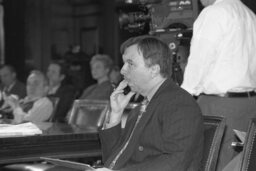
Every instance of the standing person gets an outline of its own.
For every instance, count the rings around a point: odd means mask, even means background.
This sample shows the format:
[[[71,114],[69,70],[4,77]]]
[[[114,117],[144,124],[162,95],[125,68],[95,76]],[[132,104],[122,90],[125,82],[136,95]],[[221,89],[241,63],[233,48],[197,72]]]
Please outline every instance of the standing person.
[[[76,93],[74,87],[70,85],[65,84],[66,73],[66,69],[65,65],[59,62],[52,61],[49,65],[47,71],[47,75],[49,82],[49,86],[48,97],[55,97],[59,98],[59,101],[57,105],[55,113],[52,119],[53,122],[65,122],[66,119],[65,119],[68,112],[71,107],[72,104]]]
[[[113,62],[111,58],[107,55],[101,54],[97,54],[93,56],[90,62],[91,70],[91,72],[93,79],[97,80],[97,83],[90,86],[84,90],[82,96],[81,95],[80,99],[102,100],[109,100],[110,95],[113,89],[113,88],[110,81],[109,75],[111,71],[113,66]]]
[[[24,98],[26,95],[26,89],[25,84],[24,84],[18,80],[17,79],[17,75],[15,70],[14,67],[13,67],[9,65],[3,65],[0,69],[0,77],[2,85],[1,86],[1,91],[5,93],[7,95],[14,95],[18,98]]]
[[[182,87],[194,96],[199,96],[198,102],[204,115],[215,115],[227,117],[226,126],[226,130],[222,144],[217,170],[221,170],[233,157],[235,153],[231,146],[234,136],[232,129],[236,129],[246,131],[249,119],[256,116],[256,104],[255,106],[256,95],[255,91],[256,87],[256,18],[254,13],[239,0],[200,0],[205,7],[200,14],[194,24],[193,30],[193,34],[188,62],[185,72],[184,79]]]
[[[107,171],[111,170],[132,171],[136,170],[155,171],[195,171],[199,170],[201,164],[203,145],[203,125],[201,111],[191,95],[179,87],[170,79],[171,71],[171,53],[167,45],[156,38],[145,36],[131,38],[126,41],[122,46],[121,50],[123,54],[123,58],[124,64],[121,70],[124,79],[111,95],[110,100],[111,112],[107,114],[107,119],[100,133],[100,137],[102,145],[103,159],[105,168],[96,169],[98,171]],[[122,113],[132,97],[135,93],[139,93],[145,97],[149,102],[144,101],[142,106],[136,108],[129,114],[125,128],[121,132],[121,121]],[[129,84],[131,91],[127,95],[123,94],[124,89]]]

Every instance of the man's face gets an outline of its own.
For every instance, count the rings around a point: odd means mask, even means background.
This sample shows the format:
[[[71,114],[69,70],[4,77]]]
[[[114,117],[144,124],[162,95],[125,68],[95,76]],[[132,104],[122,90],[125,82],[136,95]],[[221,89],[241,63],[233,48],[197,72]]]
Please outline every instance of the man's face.
[[[27,90],[27,95],[30,97],[43,97],[45,95],[46,91],[45,91],[46,89],[43,80],[43,78],[34,74],[32,74],[28,77],[27,82],[26,88]]]
[[[61,69],[59,65],[55,64],[50,64],[47,70],[47,76],[49,80],[50,85],[57,85],[61,84],[62,80],[64,79],[64,75],[61,75],[60,73],[60,69]]]
[[[5,86],[9,86],[14,82],[16,78],[16,74],[10,71],[8,68],[5,67],[1,69],[0,72],[0,77],[1,81]]]
[[[146,87],[147,83],[151,80],[150,67],[147,67],[144,61],[144,59],[142,55],[143,54],[138,51],[137,45],[132,45],[126,49],[123,55],[123,60],[124,64],[121,70],[121,74],[125,77],[124,78],[128,83],[132,91],[137,92],[143,95],[145,95],[146,90],[147,91],[145,87]]]
[[[91,65],[91,72],[93,79],[98,80],[106,76],[107,75],[108,75],[109,70],[105,68],[104,64],[100,61],[94,61]]]

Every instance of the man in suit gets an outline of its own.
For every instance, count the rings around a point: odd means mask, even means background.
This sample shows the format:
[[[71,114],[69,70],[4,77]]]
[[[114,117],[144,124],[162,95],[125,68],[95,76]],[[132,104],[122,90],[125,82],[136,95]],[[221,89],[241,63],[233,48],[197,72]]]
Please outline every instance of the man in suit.
[[[203,124],[201,112],[193,97],[179,87],[170,79],[172,62],[170,50],[166,44],[156,38],[148,36],[142,36],[134,38],[130,38],[123,44],[121,48],[124,64],[121,70],[124,79],[114,91],[111,95],[110,100],[111,111],[107,114],[105,123],[100,131],[100,135],[102,146],[104,167],[96,170],[100,171],[118,170],[125,171],[143,170],[152,171],[196,171],[200,170],[203,148]],[[143,103],[141,107],[136,108],[130,113],[124,130],[121,129],[121,118],[124,110],[131,98],[135,93],[140,93],[148,102]],[[128,85],[132,89],[128,94],[124,94],[124,88]]]
[[[0,69],[0,78],[1,82],[0,89],[0,115],[1,117],[5,117],[11,119],[13,118],[13,115],[11,114],[11,110],[10,106],[6,103],[6,101],[5,97],[11,95],[18,99],[21,99],[25,97],[26,95],[26,89],[25,84],[24,84],[18,80],[17,80],[16,76],[16,72],[14,67],[10,65],[2,65]]]
[[[54,61],[49,64],[47,71],[47,76],[49,80],[49,88],[48,97],[55,97],[59,98],[59,101],[57,105],[55,113],[52,119],[53,122],[65,122],[65,119],[68,112],[72,104],[75,97],[75,90],[73,86],[64,84],[64,81],[66,77],[66,69],[65,65],[59,62],[54,62]]]
[[[16,76],[16,72],[14,68],[15,67],[13,67],[9,65],[3,65],[0,69],[0,77],[2,85],[1,86],[1,92],[3,92],[7,95],[11,95],[11,94],[16,96],[16,97],[20,99],[25,97],[26,95],[26,89],[25,84],[24,84],[18,80],[17,80]]]

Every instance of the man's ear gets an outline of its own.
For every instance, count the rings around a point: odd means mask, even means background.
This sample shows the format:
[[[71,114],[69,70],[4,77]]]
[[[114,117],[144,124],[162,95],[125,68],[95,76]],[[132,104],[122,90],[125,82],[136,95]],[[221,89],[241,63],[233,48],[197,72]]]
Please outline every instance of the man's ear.
[[[154,64],[156,65],[151,66],[151,77],[153,78],[159,74],[160,72],[160,66],[158,64]]]

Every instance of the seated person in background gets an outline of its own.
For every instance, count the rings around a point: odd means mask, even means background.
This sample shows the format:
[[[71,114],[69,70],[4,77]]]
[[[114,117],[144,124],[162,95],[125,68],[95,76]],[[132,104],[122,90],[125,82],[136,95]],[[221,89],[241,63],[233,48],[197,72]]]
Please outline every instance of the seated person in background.
[[[53,122],[65,122],[65,119],[68,112],[73,102],[75,95],[75,90],[73,86],[65,84],[66,72],[66,68],[64,64],[63,63],[55,62],[51,62],[48,67],[47,71],[47,75],[49,82],[49,86],[48,97],[58,97],[59,101],[54,115],[52,119]]]
[[[121,74],[124,75],[124,79],[114,91],[111,95],[110,100],[111,111],[107,114],[105,123],[103,127],[99,132],[102,148],[104,168],[95,169],[98,171],[108,171],[112,170],[129,171],[196,171],[200,170],[203,151],[203,120],[200,109],[193,97],[174,83],[174,81],[170,79],[172,63],[171,52],[166,44],[154,37],[144,36],[131,38],[122,45],[121,50],[123,57],[124,64],[121,70]],[[131,98],[136,93],[143,95],[148,101],[131,111],[128,117],[124,130],[121,129],[121,119],[124,111]],[[126,96],[123,90],[128,84],[132,90]]]
[[[93,56],[90,62],[91,70],[91,72],[93,79],[97,80],[97,83],[92,85],[85,89],[80,99],[84,99],[103,100],[109,100],[110,95],[113,89],[113,88],[109,79],[109,74],[112,68],[113,62],[111,58],[107,55],[101,54],[95,54],[97,55]]]
[[[37,70],[33,70],[30,74],[27,79],[27,83],[26,87],[27,91],[27,96],[23,99],[19,100],[15,98],[12,96],[8,96],[6,97],[6,101],[11,107],[13,112],[14,118],[14,123],[21,123],[27,121],[35,122],[42,121],[47,121],[51,115],[53,110],[53,105],[51,101],[46,97],[48,90],[48,81],[44,74]]]
[[[16,98],[20,99],[25,97],[26,95],[26,89],[25,84],[24,84],[18,80],[17,80],[16,76],[16,72],[14,68],[15,67],[13,67],[9,65],[3,65],[2,67],[1,65],[0,72],[1,85],[0,88],[1,92],[0,105],[1,107],[4,103],[3,94],[4,92],[6,96],[12,95],[16,96]]]

